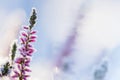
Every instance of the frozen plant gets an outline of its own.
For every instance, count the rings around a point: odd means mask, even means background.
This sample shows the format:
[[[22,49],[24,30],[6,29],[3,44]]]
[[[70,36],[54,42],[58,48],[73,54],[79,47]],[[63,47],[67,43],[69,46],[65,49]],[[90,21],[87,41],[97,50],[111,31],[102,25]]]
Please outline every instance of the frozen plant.
[[[10,50],[11,56],[10,54],[10,59],[3,65],[1,65],[0,70],[0,78],[3,79],[5,77],[10,77],[10,74],[13,68],[13,64],[16,52],[17,48],[17,46],[15,42],[14,43],[12,46],[12,49]]]
[[[30,25],[28,26],[24,26],[22,31],[20,33],[20,48],[18,48],[18,50],[20,54],[20,56],[15,59],[15,63],[17,67],[15,67],[14,71],[14,75],[12,77],[13,79],[26,80],[27,80],[28,76],[29,77],[31,76],[27,73],[30,72],[31,72],[30,67],[30,65],[31,57],[35,50],[32,44],[32,43],[36,41],[36,34],[35,36],[36,32],[37,31],[33,30],[34,24],[37,22],[35,21],[37,17],[36,16],[36,12],[34,8],[33,11],[29,21]],[[12,60],[13,60],[15,56],[13,54],[12,56]]]

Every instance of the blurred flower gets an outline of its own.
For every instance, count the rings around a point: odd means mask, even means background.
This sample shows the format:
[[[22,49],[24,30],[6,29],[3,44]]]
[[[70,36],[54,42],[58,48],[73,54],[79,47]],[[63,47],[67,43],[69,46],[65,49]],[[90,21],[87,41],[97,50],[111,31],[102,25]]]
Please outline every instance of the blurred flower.
[[[107,72],[108,70],[108,63],[107,62],[103,62],[103,63],[100,67],[100,68],[95,70],[94,75],[94,80],[104,80]]]
[[[77,31],[76,33],[77,28],[75,26],[71,34],[66,41],[66,42],[62,51],[61,52],[61,53],[57,61],[56,62],[55,66],[60,67],[62,66],[64,58],[68,57],[72,52],[72,48],[74,45],[76,39]]]

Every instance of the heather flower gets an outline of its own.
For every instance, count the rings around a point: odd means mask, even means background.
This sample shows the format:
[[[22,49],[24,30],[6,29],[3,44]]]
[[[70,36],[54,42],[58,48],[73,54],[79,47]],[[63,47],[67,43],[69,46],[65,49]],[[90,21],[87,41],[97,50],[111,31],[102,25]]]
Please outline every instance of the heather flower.
[[[60,71],[67,72],[68,71],[73,72],[75,71],[73,71],[71,65],[72,67],[71,63],[74,63],[70,61],[69,58],[72,58],[68,56],[72,56],[70,55],[74,52],[72,51],[75,44],[75,43],[77,36],[78,28],[81,27],[82,23],[81,23],[85,16],[85,14],[86,10],[83,8],[86,8],[86,4],[83,4],[80,8],[77,18],[75,20],[75,25],[74,23],[73,27],[70,37],[69,35],[59,55],[57,59],[56,58],[55,67],[55,75],[54,73],[55,80],[57,80],[58,77],[60,73]],[[60,75],[61,77],[61,78],[65,76]]]
[[[59,68],[62,67],[63,62],[64,58],[68,57],[72,52],[72,50],[71,52],[72,48],[74,45],[76,38],[77,31],[76,33],[77,28],[75,27],[72,32],[72,33],[68,38],[61,53],[56,62],[55,66]]]
[[[23,60],[23,58],[17,58],[15,62],[16,63],[21,64]]]
[[[33,11],[33,12],[30,18],[30,25],[28,26],[24,26],[23,29],[20,34],[21,34],[20,37],[20,46],[22,46],[18,49],[20,53],[20,57],[16,58],[15,63],[17,64],[17,68],[18,69],[14,70],[14,76],[13,74],[12,78],[18,78],[20,80],[27,80],[28,77],[30,77],[30,75],[28,75],[28,72],[31,72],[30,67],[29,69],[31,57],[32,55],[35,51],[35,50],[32,45],[32,43],[36,41],[36,37],[37,38],[35,34],[36,32],[37,31],[33,30],[33,27],[35,23],[36,17],[36,13],[34,8]]]
[[[30,34],[35,34],[37,32],[35,31],[31,31]]]
[[[30,29],[28,27],[24,26],[23,28],[27,30]]]

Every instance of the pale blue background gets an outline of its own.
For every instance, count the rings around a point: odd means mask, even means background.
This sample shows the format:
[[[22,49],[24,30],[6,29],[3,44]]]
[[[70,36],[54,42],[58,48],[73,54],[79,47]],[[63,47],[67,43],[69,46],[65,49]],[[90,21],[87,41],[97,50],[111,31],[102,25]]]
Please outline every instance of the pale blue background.
[[[120,42],[120,32],[119,34],[120,28],[120,15],[119,17],[120,9],[120,1],[118,0],[92,0],[89,4],[90,4],[88,10],[87,18],[85,18],[86,24],[84,21],[83,24],[84,24],[82,30],[78,30],[79,34],[83,36],[78,36],[78,43],[76,43],[77,46],[74,53],[72,58],[75,63],[75,73],[72,78],[74,78],[71,80],[78,80],[76,79],[83,80],[92,80],[93,72],[95,69],[94,67],[98,66],[102,61],[102,60],[107,59],[107,60],[109,64],[108,69],[109,67],[108,72],[105,80],[118,80],[120,79],[119,75],[120,71],[120,46],[119,48]],[[26,14],[26,18],[25,22],[22,23],[24,24],[28,24],[27,20],[28,21],[30,14],[32,8],[36,8],[38,14],[37,23],[35,27],[35,28],[38,32],[37,33],[38,38],[36,44],[35,42],[35,47],[37,51],[33,56],[31,64],[32,65],[33,75],[33,79],[36,80],[52,80],[52,76],[54,76],[51,69],[53,68],[54,60],[57,56],[56,56],[63,45],[70,31],[73,27],[75,19],[76,19],[77,13],[81,4],[84,0],[9,0],[1,0],[0,3],[0,9],[4,9],[8,12],[12,12],[18,9],[20,9],[24,10]],[[101,52],[105,49],[105,53]],[[48,77],[49,79],[45,78]],[[79,41],[80,38],[80,43]]]

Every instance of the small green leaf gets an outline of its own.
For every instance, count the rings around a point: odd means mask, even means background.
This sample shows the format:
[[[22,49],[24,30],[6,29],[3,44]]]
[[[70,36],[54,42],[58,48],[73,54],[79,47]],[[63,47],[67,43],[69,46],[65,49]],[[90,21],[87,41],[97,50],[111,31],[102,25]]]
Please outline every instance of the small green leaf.
[[[17,46],[15,42],[12,47],[12,51],[11,49],[12,54],[11,56],[12,62],[14,60],[17,49]]]
[[[35,19],[36,21],[36,17],[37,18],[35,9],[33,9],[33,11],[29,21],[30,25],[29,26],[31,30],[36,22]]]

